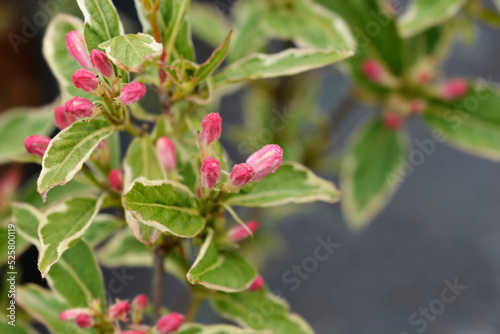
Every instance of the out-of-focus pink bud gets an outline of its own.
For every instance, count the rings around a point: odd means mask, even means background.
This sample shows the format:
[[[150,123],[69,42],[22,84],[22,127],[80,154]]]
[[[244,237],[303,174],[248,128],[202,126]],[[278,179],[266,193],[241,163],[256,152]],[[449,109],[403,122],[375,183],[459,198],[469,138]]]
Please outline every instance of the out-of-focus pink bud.
[[[422,84],[424,84],[430,82],[434,77],[433,73],[426,71],[422,71],[418,73],[417,73],[416,77],[417,83]]]
[[[259,275],[254,281],[249,288],[250,291],[256,291],[260,290],[263,286],[264,285],[264,281],[262,277]]]
[[[76,316],[75,321],[76,325],[80,327],[81,328],[89,328],[93,326],[93,320],[91,316],[89,314],[85,313],[81,313]]]
[[[111,190],[121,193],[123,190],[123,174],[121,170],[117,169],[112,169],[108,176],[108,182],[109,180]]]
[[[441,94],[442,98],[449,100],[453,99],[457,99],[462,97],[467,93],[469,86],[467,81],[463,79],[453,79],[455,80],[450,80],[444,83],[441,88]]]
[[[133,104],[134,103],[141,99],[146,93],[146,86],[143,84],[136,81],[134,81],[129,84],[123,87],[120,96],[120,98],[125,105]]]
[[[20,184],[22,179],[22,175],[21,168],[15,165],[13,165],[8,168],[5,171],[0,177],[0,212],[7,203],[11,199],[12,195],[16,192]]]
[[[205,144],[205,145],[209,145],[220,138],[221,132],[221,123],[222,121],[220,115],[217,113],[211,113],[205,117],[201,123],[201,133],[200,138],[201,142]]]
[[[377,83],[381,82],[382,81],[385,74],[385,70],[384,69],[380,63],[372,59],[365,59],[361,65],[363,74],[371,81]]]
[[[221,174],[221,169],[220,164],[218,160],[212,157],[207,157],[203,162],[201,166],[201,186],[205,188],[213,188],[218,182],[220,178]]]
[[[80,70],[75,71],[73,75],[72,76],[72,80],[76,88],[77,88],[81,89],[87,92],[91,92],[97,89],[99,84],[99,82],[97,78],[94,74],[87,70],[83,69],[78,69]]]
[[[148,297],[144,294],[139,294],[133,299],[132,303],[132,307],[134,310],[143,311],[148,305]]]
[[[128,301],[120,301],[112,306],[109,312],[110,317],[114,319],[121,319],[125,318],[130,311],[131,307]]]
[[[255,174],[251,180],[253,182],[257,182],[261,180],[266,176],[270,174],[275,172],[280,166],[282,162],[283,155],[283,151],[281,147],[275,144],[265,145],[262,149],[252,154],[247,160],[246,163],[251,166],[255,170]]]
[[[400,130],[404,122],[404,120],[402,116],[395,112],[389,111],[383,114],[383,122],[386,127],[390,130],[395,131]]]
[[[80,118],[89,117],[93,114],[94,105],[93,104],[90,100],[80,97],[77,96],[66,102],[65,105],[66,111]]]
[[[232,184],[238,187],[242,187],[244,186],[254,177],[255,173],[254,169],[248,164],[246,163],[243,163],[234,165],[230,178]]]
[[[410,112],[417,115],[422,113],[423,112],[425,108],[425,104],[424,101],[420,100],[413,100],[410,104]]]
[[[41,157],[43,157],[44,154],[51,140],[50,138],[38,135],[34,135],[26,137],[24,143],[26,151],[31,154]]]
[[[184,322],[185,318],[184,316],[178,313],[171,313],[168,315],[164,316],[160,318],[156,325],[156,330],[161,334],[168,334],[172,333],[176,331],[181,327],[183,322]]]
[[[60,106],[56,108],[55,107],[54,116],[54,121],[56,126],[61,130],[62,130],[74,123],[77,119],[75,116],[66,112],[66,108],[64,106]]]
[[[176,149],[174,142],[170,138],[166,137],[160,137],[156,143],[156,153],[160,161],[163,165],[168,171],[174,170],[177,166]]]
[[[70,309],[63,311],[59,313],[59,320],[62,321],[68,321],[76,319],[76,317],[80,314],[84,313],[82,308],[73,308],[75,309]]]
[[[103,76],[108,77],[112,77],[114,74],[114,70],[112,65],[106,53],[96,49],[93,49],[90,54],[91,62],[94,68],[96,68]]]
[[[229,233],[229,237],[232,242],[238,242],[250,236],[249,232],[244,227],[239,225],[234,227],[230,229]],[[249,221],[245,223],[245,224],[249,230],[253,233],[258,230],[259,226],[260,226],[258,222],[254,220],[255,221]]]
[[[70,31],[66,36],[66,44],[68,51],[72,58],[76,60],[82,67],[90,71],[92,67],[90,58],[83,36],[77,31]]]

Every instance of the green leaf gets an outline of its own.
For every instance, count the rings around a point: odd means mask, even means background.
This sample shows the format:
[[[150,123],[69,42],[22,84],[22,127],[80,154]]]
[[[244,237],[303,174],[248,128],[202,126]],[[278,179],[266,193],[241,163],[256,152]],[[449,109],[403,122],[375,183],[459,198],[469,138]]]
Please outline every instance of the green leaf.
[[[218,252],[217,247],[213,239],[214,233],[212,229],[208,229],[208,234],[203,244],[195,261],[186,276],[188,280],[191,284],[199,284],[211,289],[227,292],[235,292],[247,290],[256,278],[257,274],[254,268],[244,260],[232,252]]]
[[[308,325],[306,321],[296,314],[290,313],[288,304],[280,298],[268,292],[264,288],[255,292],[250,291],[239,293],[218,293],[212,300],[212,304],[216,312],[223,317],[230,319],[245,327],[251,328],[257,330],[269,330],[274,334],[314,334],[313,329]]]
[[[88,122],[84,121],[75,122],[70,126],[59,132],[57,136],[52,139],[45,153],[43,160],[41,173],[38,179],[38,191],[45,200],[48,191],[52,188],[59,185],[63,185],[70,181],[78,171],[82,168],[83,164],[90,156],[99,143],[114,131],[115,127],[105,120],[99,119],[94,119]]]
[[[407,152],[405,139],[402,133],[389,130],[385,127],[381,119],[377,118],[359,127],[352,135],[347,153],[343,160],[340,177],[343,196],[341,203],[343,212],[352,228],[357,229],[365,227],[369,222],[386,204],[395,192],[401,183],[402,179],[399,175],[399,170],[405,162]]]
[[[39,224],[38,233],[41,244],[38,265],[40,272],[45,276],[53,264],[57,262],[64,252],[80,239],[87,230],[98,212],[103,201],[102,195],[99,199],[91,198],[73,198],[50,209]]]
[[[0,322],[0,332],[2,333],[15,334],[35,334],[34,330],[30,327],[25,327],[19,323],[17,319],[16,320],[15,326],[9,325],[7,322],[8,320],[4,322]]]
[[[170,181],[150,181],[144,178],[139,178],[133,184],[129,191],[124,195],[123,202],[125,209],[136,219],[145,224],[156,228],[163,232],[173,234],[180,237],[194,237],[203,229],[205,222],[199,212],[199,205],[195,197],[189,189],[181,184]]]
[[[61,312],[69,308],[66,304],[61,301],[51,292],[34,284],[30,284],[23,286],[18,286],[16,300],[20,305],[30,316],[43,324],[53,333],[95,334],[96,333],[93,329],[87,330],[81,329],[73,322],[63,322],[59,320],[58,315]]]
[[[43,215],[37,209],[30,205],[25,203],[12,203],[12,212],[13,220],[20,235],[26,239],[32,244],[38,247],[40,246],[39,238],[38,233],[38,228],[39,224],[43,219]]]
[[[163,52],[163,48],[162,44],[156,42],[153,36],[142,33],[130,34],[123,36],[117,36],[108,41],[102,43],[98,46],[104,50],[113,63],[120,68],[128,72],[140,72],[147,67],[157,61]]]
[[[443,0],[439,1],[429,0],[416,0],[411,2],[409,7],[399,21],[401,36],[407,37],[412,36],[427,29],[445,22],[456,15],[465,4],[467,0]]]
[[[296,41],[299,44],[314,48],[342,51],[353,51],[356,47],[356,43],[347,25],[340,16],[318,5],[313,0],[293,0],[286,3],[286,6],[273,6],[265,13],[261,19],[263,28],[270,37]]]
[[[196,82],[200,82],[204,80],[218,68],[221,64],[225,58],[227,54],[229,49],[232,31],[230,31],[226,37],[223,42],[218,48],[214,50],[210,57],[202,64],[200,66],[194,75]]]
[[[81,68],[80,64],[70,56],[66,46],[66,34],[74,30],[81,32],[83,29],[83,23],[79,18],[64,14],[57,14],[51,21],[45,33],[43,40],[43,55],[58,83],[62,101],[66,101],[76,96],[83,97],[93,101],[97,98],[93,95],[75,87],[72,81],[71,77],[74,72]]]
[[[152,255],[144,244],[138,241],[131,232],[130,229],[123,229],[117,233],[102,247],[96,252],[100,262],[103,266],[110,267],[131,266],[150,267],[153,265],[153,259]]]
[[[188,13],[192,26],[193,34],[204,42],[213,47],[217,47],[220,43],[220,41],[225,39],[228,33],[231,29],[231,25],[222,12],[220,12],[214,4],[198,2],[193,2],[190,6]],[[210,30],[206,28],[210,26]]]
[[[430,103],[424,116],[426,122],[440,137],[444,137],[448,142],[469,153],[490,159],[500,161],[500,114],[498,111],[500,107],[500,93],[493,87],[476,84],[471,84],[467,95],[460,99],[449,102],[444,102],[434,101]]]
[[[0,164],[15,160],[22,159],[22,157],[28,155],[24,146],[24,142],[25,138],[31,135],[38,135],[49,136],[54,129],[53,116],[54,104],[50,104],[39,108],[32,108],[24,107],[14,108],[4,112],[0,116]]]
[[[123,35],[124,31],[114,4],[111,0],[76,0],[84,16],[85,21],[84,36],[87,47],[90,52],[93,49],[98,49],[100,44],[109,40],[117,36]]]
[[[178,334],[272,334],[267,331],[257,331],[248,329],[244,329],[232,326],[226,325],[213,325],[209,326],[194,324],[186,324],[181,327],[177,333]]]
[[[103,278],[96,260],[90,247],[84,240],[80,240],[65,252],[57,263],[54,263],[50,270],[50,274],[47,276],[49,284],[54,291],[64,298],[67,303],[70,307],[86,307],[99,298],[100,302],[105,302]]]
[[[187,45],[191,45],[191,55],[184,55],[194,59],[194,56],[192,48],[192,44],[190,37],[187,33],[190,29],[187,25],[187,11],[190,4],[190,0],[173,0],[171,1],[162,1],[160,4],[160,8],[159,13],[162,19],[163,25],[162,29],[163,33],[163,39],[167,55],[175,48],[177,52],[180,49],[185,50]],[[179,59],[182,53],[177,55]]]
[[[350,57],[355,54],[348,51],[343,52],[333,51],[328,51],[320,49],[289,49],[276,54],[253,54],[234,63],[228,66],[222,71],[218,73],[214,76],[214,83],[218,86],[243,81],[294,75],[300,73],[332,64]]]
[[[269,207],[292,203],[307,203],[317,201],[322,201],[332,203],[338,201],[340,194],[333,183],[318,177],[312,171],[297,163],[288,162],[284,162],[280,168],[274,173],[267,176],[262,180],[246,187],[239,193],[229,198],[227,204],[234,206],[259,207]]]
[[[125,222],[121,219],[109,214],[98,214],[87,231],[85,232],[84,237],[91,247],[97,246],[115,232],[120,227],[124,226]]]

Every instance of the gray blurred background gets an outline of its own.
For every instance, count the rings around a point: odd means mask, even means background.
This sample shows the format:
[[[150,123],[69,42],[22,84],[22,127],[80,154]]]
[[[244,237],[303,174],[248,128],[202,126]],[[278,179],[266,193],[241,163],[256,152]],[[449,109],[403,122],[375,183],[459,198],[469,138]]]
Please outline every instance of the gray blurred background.
[[[277,231],[282,235],[279,251],[274,251],[262,273],[271,290],[276,290],[291,304],[292,310],[302,315],[319,334],[408,334],[418,333],[441,334],[481,334],[500,333],[500,165],[467,154],[438,143],[436,149],[406,180],[389,205],[366,230],[356,234],[347,228],[338,205],[319,204],[285,209],[294,211],[285,218],[267,218],[261,221],[265,229]],[[36,105],[52,101],[57,95],[57,86],[41,55],[42,27],[27,44],[20,45],[20,53],[14,54],[5,34],[10,31],[20,31],[23,17],[32,17],[40,8],[40,2],[32,0],[2,1],[0,9],[0,19],[6,22],[0,42],[0,111],[14,105]],[[481,26],[476,44],[471,46],[456,45],[445,68],[447,76],[491,77],[494,82],[500,81],[500,32]],[[325,77],[321,103],[326,110],[332,110],[335,103],[339,103],[350,84],[336,68],[321,69]],[[127,269],[125,273],[133,277],[116,297],[131,298],[139,293],[149,292],[150,273],[149,269]],[[184,311],[188,303],[188,294],[184,287],[174,279],[167,279],[165,293],[166,303],[177,311]],[[236,94],[223,100],[221,113],[225,126],[241,122],[241,94]],[[363,106],[352,103],[350,116],[337,135],[339,141],[335,154],[339,153],[346,136],[359,119],[369,116],[370,110]],[[319,244],[318,239],[330,239],[339,245],[329,257],[315,266],[310,260]],[[40,281],[36,269],[36,250],[32,249],[24,257],[25,281]],[[114,3],[127,19],[130,31],[138,30],[132,0],[121,0]],[[419,120],[414,119],[408,123],[412,138],[425,139],[431,136]],[[460,284],[455,301],[442,303],[446,282]],[[205,304],[198,318],[198,322],[213,323],[221,321]],[[196,40],[198,60],[206,60],[212,49]],[[77,8],[67,0],[60,0],[61,10],[77,14]],[[236,162],[245,158],[238,155],[233,144],[226,143]],[[309,267],[311,273],[293,274],[294,266]],[[114,277],[119,270],[104,270],[106,281]],[[241,214],[248,219],[252,218],[252,211],[246,211]],[[229,6],[230,1],[219,1],[218,5]]]

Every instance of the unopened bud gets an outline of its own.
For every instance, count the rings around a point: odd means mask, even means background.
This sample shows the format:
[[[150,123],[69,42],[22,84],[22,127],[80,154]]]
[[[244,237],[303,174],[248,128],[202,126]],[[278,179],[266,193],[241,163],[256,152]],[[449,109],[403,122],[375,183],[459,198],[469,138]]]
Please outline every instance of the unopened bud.
[[[41,157],[43,157],[44,154],[51,140],[50,138],[38,135],[34,135],[26,137],[24,143],[26,151],[31,154]]]
[[[76,316],[75,321],[76,325],[81,328],[89,328],[93,326],[93,319],[89,314],[85,313],[81,313]]]
[[[62,130],[74,123],[77,119],[75,116],[66,112],[66,108],[64,106],[60,106],[56,108],[55,107],[54,116],[54,120],[56,127]]]
[[[253,233],[258,230],[259,226],[260,226],[258,222],[256,221],[250,221],[245,223],[245,224],[247,228],[246,230],[243,226],[236,226],[230,229],[229,233],[229,237],[232,242],[238,242],[244,239],[249,237],[250,235],[248,231],[249,230]]]
[[[453,99],[457,99],[462,97],[467,93],[468,89],[469,86],[467,81],[463,79],[456,79],[445,82],[442,86],[441,89],[441,94],[442,98],[449,100]]]
[[[234,165],[230,178],[232,184],[237,187],[242,187],[244,186],[254,177],[255,173],[254,169],[248,164],[246,163],[243,163]]]
[[[156,143],[156,153],[158,158],[165,168],[169,171],[173,170],[177,167],[176,148],[174,142],[170,138],[164,137],[160,137]]]
[[[218,182],[220,178],[221,174],[221,169],[220,164],[218,160],[212,157],[207,157],[203,162],[201,166],[201,186],[205,188],[213,188]]]
[[[283,151],[281,147],[275,144],[265,145],[262,149],[252,154],[247,160],[246,163],[250,165],[254,170],[255,174],[251,180],[253,182],[257,182],[261,180],[266,176],[270,174],[275,172],[280,166],[282,162],[283,155]]]
[[[132,302],[132,307],[134,310],[143,311],[148,305],[148,297],[144,294],[140,294],[135,297]]]
[[[108,78],[113,76],[114,74],[114,70],[112,65],[107,55],[102,51],[95,49],[93,49],[90,54],[91,62],[94,68],[96,68],[103,76],[108,77]]]
[[[182,315],[178,313],[171,313],[167,315],[160,318],[156,325],[156,330],[161,334],[169,334],[178,330],[182,325],[185,319],[186,318]]]
[[[250,291],[256,291],[260,290],[263,286],[264,285],[264,281],[262,277],[259,275],[254,281],[249,288]]]
[[[203,144],[209,145],[220,138],[221,132],[221,123],[222,121],[220,115],[217,113],[211,113],[205,117],[201,123],[201,132],[200,139]]]
[[[80,118],[89,117],[93,114],[94,105],[93,104],[90,100],[80,97],[77,96],[66,102],[65,105],[66,111]]]
[[[402,129],[401,128],[403,124],[403,116],[395,112],[389,111],[383,114],[383,122],[386,128],[393,131],[398,131],[396,130]]]
[[[376,83],[380,83],[383,79],[385,74],[385,70],[384,69],[380,63],[372,59],[365,59],[362,64],[362,71],[365,76],[366,77],[371,81]]]
[[[99,82],[97,78],[94,74],[87,70],[83,69],[78,69],[80,70],[75,71],[73,75],[72,76],[72,80],[74,84],[75,87],[83,90],[87,92],[92,92],[98,88]]]
[[[110,185],[111,190],[121,193],[123,190],[123,174],[121,170],[117,169],[112,169],[108,176],[108,180]]]
[[[421,114],[424,110],[426,105],[425,102],[419,99],[415,100],[413,100],[410,104],[410,111],[411,113],[416,115]]]
[[[66,43],[67,49],[72,58],[76,60],[82,67],[90,71],[92,67],[90,58],[83,36],[77,31],[70,31],[66,36]]]
[[[75,309],[70,309],[63,311],[59,313],[59,320],[62,321],[68,321],[76,319],[76,318],[79,314],[84,313],[84,309],[80,308],[73,308]]]
[[[130,311],[131,308],[129,303],[127,302],[129,301],[120,301],[112,306],[109,312],[110,317],[114,319],[121,319],[125,318]]]
[[[133,104],[134,103],[141,99],[146,93],[146,86],[143,84],[136,81],[134,81],[129,84],[123,87],[120,96],[120,98],[125,105]]]

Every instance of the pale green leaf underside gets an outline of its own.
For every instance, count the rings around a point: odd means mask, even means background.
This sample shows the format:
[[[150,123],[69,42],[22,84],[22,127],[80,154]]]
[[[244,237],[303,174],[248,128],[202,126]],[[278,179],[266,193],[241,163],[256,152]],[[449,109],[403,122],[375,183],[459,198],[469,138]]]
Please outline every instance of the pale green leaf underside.
[[[69,308],[68,305],[59,300],[53,293],[48,290],[33,284],[29,284],[24,286],[18,286],[16,299],[19,304],[30,316],[39,321],[48,327],[51,333],[95,334],[95,330],[85,330],[78,327],[72,322],[61,322],[58,317],[59,313]]]
[[[217,313],[225,318],[230,319],[243,326],[257,330],[268,330],[275,334],[313,334],[314,332],[304,319],[293,313],[289,313],[289,307],[283,300],[267,292],[265,288],[255,292],[250,291],[239,293],[218,293],[212,301],[212,303]],[[266,305],[264,310],[263,305]]]
[[[231,28],[230,24],[222,12],[218,10],[218,7],[208,3],[192,2],[189,9],[188,14],[192,23],[193,34],[205,42],[214,47],[217,47],[220,43],[224,39]],[[210,30],[206,28],[210,26]]]
[[[97,214],[103,201],[103,196],[98,199],[90,198],[73,198],[49,210],[39,225],[38,233],[41,245],[38,263],[39,269],[43,276],[47,273],[53,264],[58,261],[62,254],[77,241],[81,238],[90,225]]]
[[[381,119],[377,118],[362,125],[353,133],[348,153],[344,158],[341,168],[341,188],[343,192],[343,197],[341,203],[343,212],[352,228],[357,229],[365,227],[370,220],[384,207],[390,198],[398,188],[402,181],[398,173],[399,169],[406,159],[406,143],[402,133],[388,130],[383,124]]]
[[[215,325],[207,326],[195,324],[186,324],[181,327],[177,333],[178,334],[273,334],[268,331],[257,331],[249,329],[244,329],[232,326],[226,325]]]
[[[293,75],[332,64],[348,58],[355,54],[349,51],[331,51],[320,49],[308,48],[310,49],[290,49],[274,54],[262,54],[258,53],[250,55],[228,66],[220,72],[214,75],[214,81],[217,86],[248,80],[253,80]]]
[[[284,162],[280,168],[273,174],[268,175],[262,180],[245,188],[239,193],[230,198],[227,203],[233,206],[260,207],[269,207],[291,203],[307,203],[317,201],[322,201],[332,203],[339,200],[340,193],[332,182],[322,179],[315,175],[312,171],[297,163],[288,162]]]
[[[124,221],[120,219],[113,215],[107,214],[99,214],[95,218],[87,231],[85,232],[84,237],[91,247],[95,247],[115,232],[115,230],[123,226],[124,226]]]
[[[51,104],[37,108],[22,107],[14,108],[4,112],[0,116],[0,164],[8,162],[27,154],[24,145],[25,138],[31,135],[42,135],[47,136],[54,130],[53,119],[53,112],[54,104]]]
[[[38,228],[39,224],[43,219],[43,215],[37,209],[30,205],[25,203],[12,203],[12,216],[15,223],[17,231],[32,244],[38,247],[40,246],[39,238],[38,233]]]
[[[75,122],[70,126],[60,132],[52,140],[43,157],[42,170],[38,179],[38,191],[44,198],[50,189],[56,186],[65,184],[70,181],[77,172],[81,169],[83,164],[102,140],[109,136],[115,129],[109,122],[99,119],[95,119],[88,122],[84,121]]]
[[[458,12],[466,2],[466,0],[441,0],[437,1],[433,0],[415,0],[411,2],[409,7],[403,16],[399,19],[400,32],[405,37],[409,37],[446,21],[456,15]]]
[[[211,289],[228,292],[236,292],[248,289],[257,276],[255,269],[251,265],[235,254],[230,252],[224,252],[219,254],[215,243],[213,239],[214,233],[212,229],[208,229],[208,234],[193,265],[187,274],[188,281],[192,284],[199,284]]]
[[[192,237],[198,234],[203,228],[205,224],[204,220],[200,215],[197,202],[194,196],[189,189],[180,184],[169,181],[150,181],[144,178],[141,178],[136,180],[129,191],[124,195],[123,202],[125,209],[131,213],[134,218],[147,225],[155,227],[163,232],[170,233],[182,237]]]
[[[144,244],[138,241],[130,231],[129,229],[124,229],[113,235],[113,237],[102,247],[96,252],[100,263],[107,267],[133,266],[146,267],[151,267],[153,263],[152,255]]]
[[[107,55],[113,63],[122,69],[129,72],[140,72],[159,58],[163,50],[162,44],[156,42],[153,36],[142,33],[130,34],[123,36],[117,36],[108,41],[102,43],[98,46],[105,50]]]

